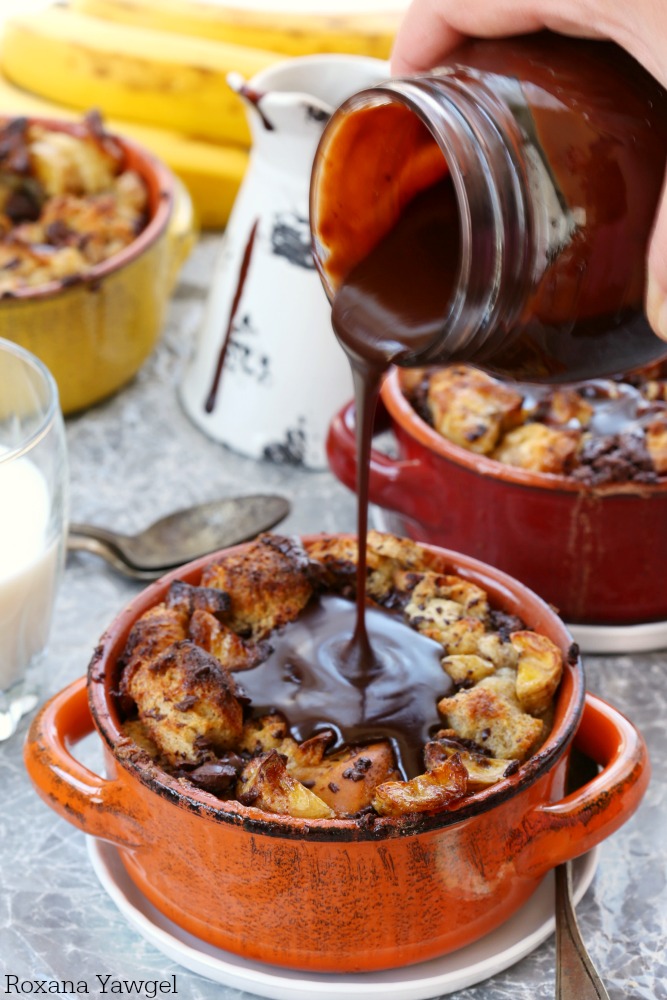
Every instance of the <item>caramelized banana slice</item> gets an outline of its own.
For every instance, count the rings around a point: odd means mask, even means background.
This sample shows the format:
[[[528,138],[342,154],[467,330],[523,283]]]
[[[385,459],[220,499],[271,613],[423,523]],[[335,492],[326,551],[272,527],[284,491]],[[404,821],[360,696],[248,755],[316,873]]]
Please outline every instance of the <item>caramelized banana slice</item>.
[[[380,815],[395,816],[406,814],[440,810],[466,795],[468,775],[459,755],[455,755],[437,765],[429,772],[418,776],[408,781],[389,781],[379,785],[376,789],[372,804],[374,808]]]
[[[540,634],[528,630],[511,633],[511,644],[518,651],[518,668],[516,684],[516,694],[523,710],[534,715],[541,715],[547,711],[561,679],[563,666],[561,653],[551,640]]]
[[[463,686],[470,687],[485,677],[493,675],[497,669],[493,662],[476,654],[454,654],[443,658],[442,666],[457,686]]]
[[[239,746],[241,750],[255,755],[275,750],[284,757],[288,773],[330,806],[337,815],[351,815],[369,806],[378,783],[399,777],[390,745],[383,742],[355,748],[345,748],[328,756],[326,752],[334,734],[320,733],[300,744],[287,734],[287,727],[282,716],[273,715],[246,722]]]
[[[658,415],[655,419],[650,422],[647,428],[645,436],[645,443],[655,470],[660,475],[667,473],[667,418],[664,413]]]
[[[254,806],[267,812],[308,819],[331,818],[335,813],[316,795],[288,773],[284,757],[274,749],[250,760],[244,768],[237,786],[237,797],[242,804]]]
[[[324,756],[317,762],[307,762],[303,755],[304,751],[313,740],[299,746],[293,756],[287,751],[287,770],[333,809],[337,815],[352,815],[369,806],[372,801],[376,788],[379,784],[401,777],[395,766],[393,753],[389,744],[382,742],[356,748],[346,748],[335,754]],[[281,751],[286,752],[284,743]]]
[[[313,592],[313,587],[306,569],[308,562],[306,553],[297,541],[277,535],[264,535],[237,553],[227,553],[223,559],[206,567],[201,576],[201,586],[218,588],[230,595],[231,607],[226,617],[226,623],[234,631],[257,640],[264,638],[274,629],[279,628],[296,618],[309,600]]]
[[[431,741],[425,745],[424,754],[426,769],[430,772],[441,765],[444,761],[452,759],[454,755],[458,755],[468,775],[467,792],[475,792],[496,783],[517,767],[516,763],[503,759],[497,759],[482,753],[462,748],[456,741],[444,737]]]
[[[127,692],[134,700],[141,720],[150,738],[157,746],[161,755],[174,765],[199,763],[214,751],[220,752],[234,747],[241,735],[243,726],[242,707],[237,697],[237,689],[232,675],[223,669],[215,658],[187,639],[173,644],[156,658],[137,666],[128,681]]]
[[[496,758],[524,760],[542,737],[543,722],[522,711],[516,693],[515,680],[511,677],[492,676],[484,679],[471,689],[459,691],[456,695],[441,699],[437,706],[449,726],[460,737],[473,741]]]

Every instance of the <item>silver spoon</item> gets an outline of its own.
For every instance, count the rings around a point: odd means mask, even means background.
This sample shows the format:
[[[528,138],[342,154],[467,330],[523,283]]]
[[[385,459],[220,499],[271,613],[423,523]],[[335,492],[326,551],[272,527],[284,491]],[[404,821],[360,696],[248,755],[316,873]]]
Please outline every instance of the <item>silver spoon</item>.
[[[578,928],[572,894],[570,864],[560,864],[555,869],[556,964],[556,1000],[609,1000],[609,996],[591,960]],[[597,773],[597,765],[574,748],[571,752],[568,789],[577,789]]]
[[[248,540],[262,531],[269,530],[285,518],[290,510],[290,502],[281,496],[271,495],[253,495],[240,497],[226,498],[177,511],[161,519],[135,535],[127,535],[89,524],[70,523],[67,545],[69,551],[85,551],[99,556],[124,575],[141,580],[152,580],[171,569],[219,549]]]

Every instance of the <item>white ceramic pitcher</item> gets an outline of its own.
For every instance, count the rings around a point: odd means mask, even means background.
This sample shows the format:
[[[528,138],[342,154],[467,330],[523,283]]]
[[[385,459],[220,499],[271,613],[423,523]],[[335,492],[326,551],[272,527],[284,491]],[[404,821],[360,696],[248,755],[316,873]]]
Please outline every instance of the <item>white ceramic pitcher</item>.
[[[249,166],[232,211],[214,273],[207,307],[197,344],[180,387],[181,400],[190,419],[212,437],[244,455],[318,469],[326,466],[325,442],[330,419],[353,393],[349,364],[331,329],[330,308],[311,256],[308,205],[311,168],[319,137],[332,110],[351,94],[388,76],[388,65],[384,61],[351,55],[323,54],[280,62],[246,83],[239,77],[230,78],[230,85],[246,98],[253,143]]]

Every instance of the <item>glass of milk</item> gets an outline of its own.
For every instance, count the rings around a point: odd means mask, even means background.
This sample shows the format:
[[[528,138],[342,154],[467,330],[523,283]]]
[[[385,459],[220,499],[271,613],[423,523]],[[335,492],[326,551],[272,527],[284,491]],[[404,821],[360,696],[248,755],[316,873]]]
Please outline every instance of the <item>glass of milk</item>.
[[[45,654],[57,587],[64,563],[67,516],[67,490],[68,480],[64,426],[55,381],[46,367],[33,354],[0,337],[0,741],[12,736],[22,716],[36,706],[39,696],[40,666]]]

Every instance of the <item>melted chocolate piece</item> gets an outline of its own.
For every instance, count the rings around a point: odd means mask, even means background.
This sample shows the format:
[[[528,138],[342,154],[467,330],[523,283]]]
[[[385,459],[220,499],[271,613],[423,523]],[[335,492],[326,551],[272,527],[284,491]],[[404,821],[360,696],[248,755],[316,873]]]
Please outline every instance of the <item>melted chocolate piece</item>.
[[[360,664],[351,642],[355,623],[355,604],[335,595],[324,595],[273,639],[274,651],[262,664],[238,676],[245,693],[250,697],[255,716],[280,711],[287,719],[294,737],[300,742],[326,730],[335,734],[331,750],[346,746],[357,746],[384,739],[391,741],[399,768],[408,778],[424,771],[422,748],[440,723],[436,706],[439,699],[453,692],[453,684],[441,665],[442,645],[416,632],[399,617],[381,609],[366,607],[365,622],[374,656]]]

